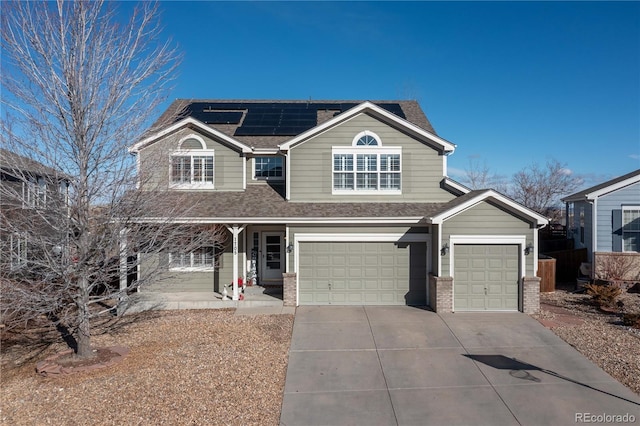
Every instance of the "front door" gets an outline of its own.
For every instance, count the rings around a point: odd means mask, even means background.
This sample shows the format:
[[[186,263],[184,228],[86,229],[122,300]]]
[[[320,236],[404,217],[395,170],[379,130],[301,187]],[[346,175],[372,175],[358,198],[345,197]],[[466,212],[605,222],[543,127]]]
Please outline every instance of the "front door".
[[[280,232],[262,232],[262,263],[262,274],[261,281],[282,281],[282,274],[284,271],[284,233]]]

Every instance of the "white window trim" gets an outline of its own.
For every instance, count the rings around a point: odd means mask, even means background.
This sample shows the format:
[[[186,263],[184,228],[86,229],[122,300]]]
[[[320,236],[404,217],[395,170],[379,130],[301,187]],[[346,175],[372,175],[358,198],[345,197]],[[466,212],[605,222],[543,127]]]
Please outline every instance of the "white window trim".
[[[285,181],[285,158],[278,156],[267,156],[257,155],[252,160],[252,180],[257,181]],[[279,177],[256,177],[256,159],[265,157],[270,158],[282,158],[282,175]]]
[[[189,255],[189,260],[190,266],[171,266],[173,259],[174,253],[168,252],[169,260],[169,271],[194,272],[208,272],[215,271],[216,267],[216,251],[215,246],[201,246],[204,247],[212,247],[213,251],[213,259],[214,265],[210,266],[194,266],[195,250],[194,250],[184,254]]]
[[[380,137],[375,133],[371,131],[367,130],[366,130],[357,134],[354,138],[352,142],[352,146],[355,147],[364,147],[368,148],[377,147],[381,147],[382,145],[382,141]],[[375,139],[376,139],[377,143],[377,145],[357,145],[358,141],[364,136],[370,136]]]
[[[22,182],[23,200],[23,208],[44,208],[47,204],[47,182],[45,178],[40,176],[36,177],[32,176]]]
[[[27,265],[27,257],[28,255],[27,240],[26,236],[19,233],[12,233],[10,237],[10,267],[12,270],[19,269]]]
[[[636,231],[637,230],[625,231],[624,228],[625,224],[624,219],[625,211],[631,211],[640,210],[640,205],[637,206],[633,205],[625,205],[621,207],[621,212],[622,216],[621,221],[622,252],[629,253],[639,253],[636,251],[631,251],[625,250],[625,233],[636,233],[640,238],[640,230]]]
[[[402,194],[402,180],[403,170],[402,147],[383,147],[379,146],[362,146],[340,147],[336,146],[332,147],[331,164],[331,186],[333,195],[352,195],[356,194],[361,195],[398,195]],[[384,189],[379,187],[375,190],[367,189],[357,189],[355,181],[357,173],[357,161],[356,156],[359,154],[373,154],[377,156],[378,171],[374,172],[378,175],[378,185],[379,183],[380,174],[386,172],[380,169],[380,155],[399,155],[400,160],[399,171],[394,173],[400,174],[400,189]],[[334,186],[334,173],[346,173],[341,171],[336,172],[334,169],[334,155],[349,154],[354,156],[353,163],[354,185],[354,189],[336,189]]]
[[[175,151],[170,154],[169,169],[169,178],[170,180],[169,187],[173,189],[211,189],[215,188],[215,172],[216,168],[215,161],[215,154],[213,149],[206,149],[200,150],[197,149],[193,150],[181,150]],[[197,156],[211,157],[213,162],[213,174],[211,182],[193,182],[193,157],[199,157]],[[187,156],[191,157],[191,183],[173,183],[173,157],[177,157],[179,156]]]

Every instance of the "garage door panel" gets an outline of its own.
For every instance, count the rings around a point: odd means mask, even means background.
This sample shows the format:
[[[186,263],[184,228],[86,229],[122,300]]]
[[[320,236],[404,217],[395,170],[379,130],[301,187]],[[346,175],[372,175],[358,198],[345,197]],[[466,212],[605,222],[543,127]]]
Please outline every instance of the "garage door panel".
[[[406,243],[401,247],[392,242],[304,242],[299,243],[298,267],[299,303],[305,304],[407,304],[405,299],[412,288],[415,296],[415,284],[411,287],[410,283],[421,281],[419,285],[426,289],[426,264],[427,256],[426,243]],[[421,294],[421,304],[426,302],[424,293]]]
[[[519,255],[519,246],[514,244],[456,244],[454,248],[454,310],[518,310],[520,264]]]

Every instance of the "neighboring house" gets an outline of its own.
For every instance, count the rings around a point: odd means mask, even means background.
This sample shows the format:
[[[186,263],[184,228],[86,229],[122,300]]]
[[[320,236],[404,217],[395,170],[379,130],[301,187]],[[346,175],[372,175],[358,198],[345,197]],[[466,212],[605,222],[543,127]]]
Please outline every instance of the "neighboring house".
[[[40,251],[47,245],[43,241],[49,242],[53,251],[56,246],[60,251],[67,231],[67,214],[69,179],[60,172],[33,160],[4,149],[0,149],[0,262],[3,276],[35,273],[37,268],[33,264],[37,257],[43,255]]]
[[[218,292],[241,276],[261,284],[284,285],[284,304],[299,305],[343,304],[428,305],[439,311],[489,310],[533,312],[539,308],[537,268],[538,229],[547,224],[547,219],[493,190],[470,190],[447,177],[447,159],[456,146],[437,135],[416,101],[259,101],[176,100],[158,121],[166,124],[129,148],[137,157],[141,191],[154,191],[160,205],[171,205],[172,200],[190,199],[191,211],[176,222],[225,225],[233,238],[214,266],[214,247],[204,247],[192,253],[171,253],[164,259],[147,259],[151,262],[167,261],[176,278],[141,291],[172,292],[199,291]],[[164,218],[160,209],[138,220],[152,222]]]
[[[593,260],[593,253],[598,252],[640,252],[640,169],[565,197],[567,224],[567,237],[574,240],[574,248],[587,248],[589,262]]]

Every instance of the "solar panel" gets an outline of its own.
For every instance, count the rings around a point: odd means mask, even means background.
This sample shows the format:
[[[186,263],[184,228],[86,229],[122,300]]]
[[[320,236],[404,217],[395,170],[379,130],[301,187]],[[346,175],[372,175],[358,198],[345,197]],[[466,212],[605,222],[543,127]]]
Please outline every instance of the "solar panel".
[[[317,125],[317,118],[318,110],[324,110],[335,111],[334,116],[355,107],[358,103],[321,102],[317,103],[311,102],[228,102],[194,102],[186,108],[184,113],[208,124],[239,124],[242,120],[242,125],[237,128],[234,134],[238,136],[251,136],[272,135],[287,136],[299,134]],[[379,103],[378,106],[402,118],[406,117],[399,103]]]
[[[207,111],[203,112],[197,113],[192,114],[193,117],[205,123],[210,124],[236,124],[240,123],[243,115],[243,111],[222,111],[224,112],[216,111],[212,112]]]

